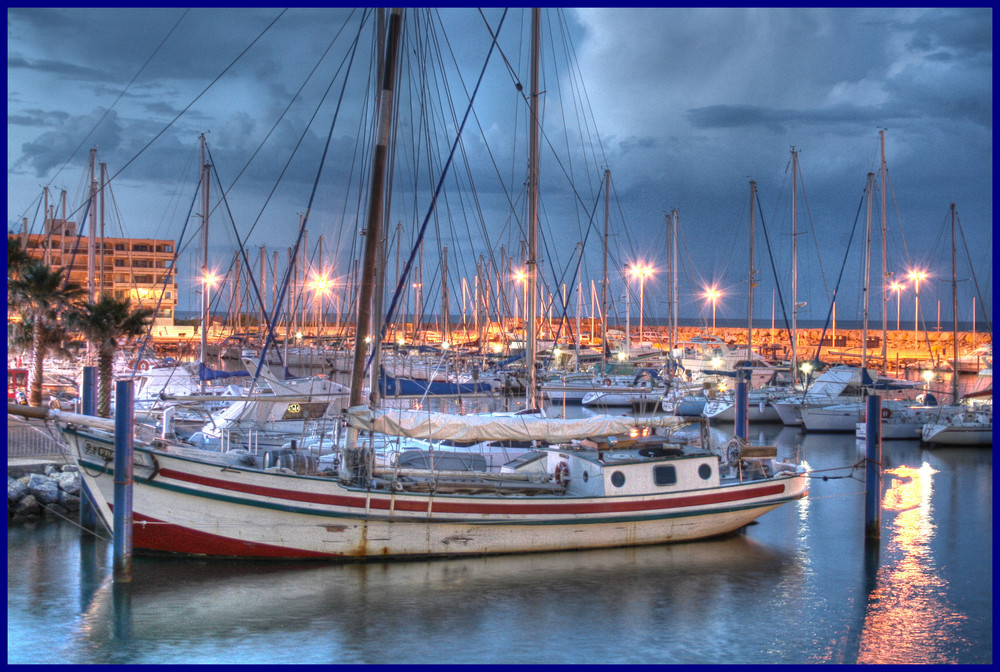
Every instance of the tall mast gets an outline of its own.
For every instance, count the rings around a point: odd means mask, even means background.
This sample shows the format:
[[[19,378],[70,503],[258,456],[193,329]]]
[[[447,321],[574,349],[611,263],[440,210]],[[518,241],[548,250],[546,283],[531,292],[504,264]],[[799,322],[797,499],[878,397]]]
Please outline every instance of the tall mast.
[[[754,206],[756,198],[756,181],[750,180],[750,219],[749,242],[748,315],[747,358],[749,363],[752,359],[752,340],[753,326],[755,273],[754,264]]]
[[[200,351],[199,356],[200,370],[204,367],[207,344],[207,332],[210,322],[210,286],[208,260],[209,202],[210,167],[206,161],[205,142],[205,136],[201,133],[200,140],[200,151],[202,206],[202,224],[203,234],[202,238],[203,254],[201,273],[202,278],[202,323],[200,331]],[[205,393],[205,380],[201,379],[199,385],[201,395]]]
[[[604,174],[605,178],[605,205],[602,276],[601,293],[601,316],[602,332],[601,336],[602,352],[602,373],[607,373],[607,322],[608,318],[607,305],[607,296],[608,274],[607,264],[609,237],[609,207],[610,185],[610,170],[606,169]]]
[[[791,351],[791,371],[793,384],[798,383],[797,348],[797,312],[799,307],[797,300],[797,174],[798,170],[797,153],[793,146],[792,151],[792,239],[792,304],[793,308],[792,316]]]
[[[106,163],[102,162],[100,165],[100,213],[99,252],[98,261],[100,270],[98,277],[98,292],[99,296],[103,296],[105,289],[105,266],[104,249],[105,227],[105,188],[107,177]]]
[[[882,262],[882,287],[881,291],[882,305],[882,371],[885,372],[887,368],[887,313],[886,315],[888,297],[887,288],[888,280],[887,257],[887,248],[886,191],[887,182],[885,152],[885,130],[880,130],[881,162],[880,170],[881,174],[881,228],[882,250],[881,258]]]
[[[393,89],[396,72],[397,53],[400,40],[402,13],[402,8],[392,8],[388,24],[385,57],[381,73],[381,84],[377,104],[378,122],[372,169],[362,271],[359,281],[359,294],[353,358],[350,384],[349,407],[360,406],[363,400],[363,380],[367,350],[366,341],[370,328],[374,290],[375,268],[379,249],[392,114]],[[369,466],[359,453],[357,445],[358,430],[350,426],[347,433],[342,471],[346,477],[367,476]]]
[[[95,174],[95,161],[96,149],[91,149],[90,154],[90,193],[89,214],[88,247],[88,302],[95,302],[95,256],[96,234],[97,224],[96,220],[97,216],[96,198],[97,194],[97,184]]]
[[[866,227],[863,285],[863,315],[861,361],[862,368],[867,368],[867,353],[869,310],[869,284],[871,260],[870,255],[871,247],[872,205],[874,181],[874,173],[868,173],[867,180],[868,201]]]
[[[951,213],[952,255],[952,282],[953,304],[953,358],[952,389],[952,403],[958,403],[958,377],[959,373],[958,350],[958,306],[957,283],[956,242],[956,218],[955,205],[953,202],[950,207]]]
[[[679,339],[678,330],[678,267],[677,263],[678,249],[679,223],[679,216],[677,210],[673,208],[672,213],[672,222],[673,226],[672,237],[672,286],[673,308],[672,319],[671,348],[675,347]]]
[[[443,327],[442,331],[444,344],[450,341],[450,314],[448,288],[447,284],[448,280],[447,273],[448,275],[448,247],[444,245],[442,255],[442,294],[441,298],[442,304],[442,311]]]
[[[535,368],[536,348],[536,311],[535,298],[537,291],[537,237],[538,215],[538,130],[539,123],[538,108],[539,87],[540,8],[532,8],[531,39],[532,48],[531,59],[530,88],[530,110],[529,171],[529,220],[528,255],[526,267],[527,277],[527,303],[526,307],[527,325],[527,342],[526,361],[528,369],[528,408],[538,408],[537,389],[537,373]]]

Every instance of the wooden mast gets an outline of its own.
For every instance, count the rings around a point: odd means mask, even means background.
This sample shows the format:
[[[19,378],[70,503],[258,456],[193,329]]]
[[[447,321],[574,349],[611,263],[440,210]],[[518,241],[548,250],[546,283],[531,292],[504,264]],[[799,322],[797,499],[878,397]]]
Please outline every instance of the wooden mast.
[[[537,291],[537,237],[538,215],[538,133],[539,64],[540,8],[532,8],[531,32],[532,51],[531,58],[530,104],[529,179],[529,232],[528,243],[529,247],[526,267],[527,279],[527,299],[525,308],[527,317],[527,342],[526,361],[528,377],[528,408],[538,408],[537,372],[535,368],[536,350],[536,311],[535,298]]]
[[[359,285],[359,294],[350,385],[349,407],[360,406],[363,401],[363,381],[367,349],[366,338],[369,334],[375,285],[374,280],[379,247],[389,144],[393,103],[393,92],[402,18],[402,8],[392,8],[388,23],[385,58],[381,73],[381,86],[377,103],[378,119],[376,131],[376,144],[373,158],[363,261]],[[348,478],[365,478],[370,474],[372,465],[357,444],[358,429],[348,426],[341,474]]]

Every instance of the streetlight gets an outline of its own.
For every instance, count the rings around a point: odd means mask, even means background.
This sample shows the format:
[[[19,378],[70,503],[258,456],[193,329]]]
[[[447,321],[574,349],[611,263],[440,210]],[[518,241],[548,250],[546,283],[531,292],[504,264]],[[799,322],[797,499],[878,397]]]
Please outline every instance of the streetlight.
[[[918,333],[919,311],[919,283],[929,275],[925,272],[920,270],[909,270],[908,277],[915,282],[915,315],[914,338],[914,347],[918,348]]]
[[[646,278],[653,273],[653,268],[644,264],[637,264],[632,266],[630,273],[633,277],[638,277],[640,284],[640,345],[644,336],[643,308],[644,292],[644,283]]]
[[[324,296],[331,286],[331,281],[325,276],[316,275],[311,283],[311,287],[319,299],[318,305],[316,306],[317,314],[316,322],[317,324],[317,334],[322,333],[323,308]]]
[[[809,377],[813,368],[812,364],[809,362],[803,362],[799,368],[803,374],[806,388],[808,388],[809,382]]]
[[[518,269],[514,275],[514,279],[521,282],[523,286],[523,308],[525,324],[525,336],[527,339],[527,318],[528,314],[527,297],[527,272],[523,269]],[[515,324],[517,319],[517,305],[515,300]]]
[[[414,330],[413,341],[418,344],[419,326],[418,320],[420,319],[420,302],[422,291],[422,283],[413,283],[415,304],[414,313]]]
[[[202,323],[200,331],[200,348],[199,361],[201,366],[205,367],[205,356],[207,349],[207,334],[210,324],[210,292],[211,288],[220,278],[203,266],[204,271],[202,276],[203,290]],[[200,380],[199,389],[201,393],[205,393],[205,380]]]
[[[900,294],[901,290],[906,286],[894,281],[890,284],[890,289],[895,291],[897,294],[897,331],[901,330],[900,329]]]
[[[712,330],[714,336],[716,327],[716,310],[717,300],[721,297],[721,293],[714,287],[713,287],[706,290],[704,296],[712,302]]]

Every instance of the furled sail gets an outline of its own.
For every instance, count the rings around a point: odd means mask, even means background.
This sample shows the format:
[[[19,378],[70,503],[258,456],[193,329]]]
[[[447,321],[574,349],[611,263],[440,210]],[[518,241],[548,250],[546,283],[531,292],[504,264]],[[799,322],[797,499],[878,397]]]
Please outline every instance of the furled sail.
[[[623,435],[627,436],[632,428],[641,426],[675,427],[688,421],[675,416],[655,416],[643,418],[604,415],[585,418],[542,418],[531,415],[512,415],[478,414],[462,415],[403,409],[373,410],[364,406],[356,406],[348,409],[347,419],[350,425],[360,430],[398,436],[431,440],[476,441],[493,441],[502,440],[562,443],[577,439]]]

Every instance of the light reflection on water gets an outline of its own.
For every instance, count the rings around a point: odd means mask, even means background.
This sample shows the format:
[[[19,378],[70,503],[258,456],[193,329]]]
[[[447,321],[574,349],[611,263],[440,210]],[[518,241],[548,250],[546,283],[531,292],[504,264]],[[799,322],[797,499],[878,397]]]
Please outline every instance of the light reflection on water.
[[[766,514],[743,535],[716,541],[644,548],[406,563],[338,566],[305,563],[227,562],[136,557],[131,587],[111,582],[111,548],[103,541],[83,540],[68,523],[8,529],[8,663],[577,663],[975,663],[992,663],[992,451],[979,449],[926,450],[916,442],[888,442],[882,447],[886,476],[879,552],[866,553],[863,536],[863,472],[851,472],[860,455],[852,436],[802,434],[788,427],[752,427],[751,437],[775,442],[783,456],[799,450],[815,473],[809,497]],[[713,440],[727,435],[724,426],[713,431]]]
[[[961,647],[963,643],[954,639],[955,624],[968,617],[949,603],[946,592],[947,581],[936,568],[930,544],[936,529],[932,509],[933,478],[937,471],[926,462],[919,468],[901,466],[884,472],[893,477],[889,488],[885,491],[882,506],[883,515],[894,513],[891,524],[882,527],[890,534],[886,550],[888,562],[879,567],[875,587],[869,598],[858,662],[903,664],[914,663],[957,663],[952,647]]]

